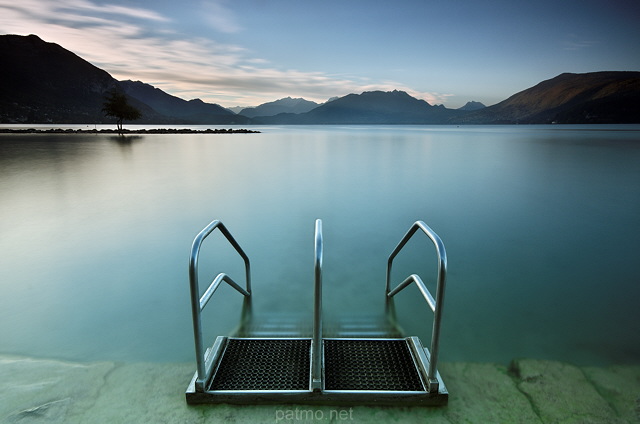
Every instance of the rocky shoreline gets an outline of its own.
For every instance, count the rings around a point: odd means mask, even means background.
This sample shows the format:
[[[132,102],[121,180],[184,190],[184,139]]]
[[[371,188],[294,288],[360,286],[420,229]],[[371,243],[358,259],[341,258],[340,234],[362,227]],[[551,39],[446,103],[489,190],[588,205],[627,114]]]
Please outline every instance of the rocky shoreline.
[[[0,129],[0,135],[5,133],[12,134],[16,133],[19,134],[71,134],[75,133],[84,134],[120,134],[124,135],[133,134],[209,134],[260,133],[260,131],[245,129],[214,129],[196,130],[187,128],[181,129],[162,128],[158,129],[124,129],[120,132],[115,129],[93,129],[89,130],[79,129],[70,129],[56,128],[44,129],[27,128],[23,129]]]
[[[514,360],[509,366],[491,363],[441,363],[440,371],[450,394],[448,405],[443,407],[388,407],[292,405],[288,404],[252,406],[217,405],[191,406],[186,405],[184,392],[195,370],[194,363],[125,363],[107,362],[77,363],[47,359],[0,355],[0,423],[97,423],[136,422],[202,424],[209,422],[298,422],[285,417],[301,416],[327,420],[336,411],[353,423],[407,422],[470,423],[640,423],[640,365],[625,365],[602,367],[581,367],[557,361],[529,359]]]

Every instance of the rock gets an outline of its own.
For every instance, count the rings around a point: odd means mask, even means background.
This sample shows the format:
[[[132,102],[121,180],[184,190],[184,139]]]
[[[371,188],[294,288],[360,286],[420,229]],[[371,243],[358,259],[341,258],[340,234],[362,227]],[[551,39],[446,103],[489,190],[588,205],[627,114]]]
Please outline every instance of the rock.
[[[156,424],[169,423],[182,423],[187,424],[204,422],[203,415],[207,409],[200,407],[192,408],[186,404],[184,392],[188,383],[193,375],[195,369],[193,364],[133,363],[128,363],[120,365],[111,372],[100,391],[100,395],[93,406],[89,409],[75,409],[69,413],[71,419],[69,423],[152,423]]]
[[[552,361],[528,359],[522,359],[511,362],[510,370],[516,379],[519,390],[527,396],[542,422],[547,423],[579,424],[598,423],[625,423],[616,412],[589,381],[581,369],[569,364]]]
[[[114,367],[114,363],[103,363],[81,364],[60,361],[4,356],[0,357],[0,422],[7,423],[66,423],[71,408],[80,409],[90,409],[97,397],[106,376]]]
[[[640,423],[640,366],[613,366],[608,368],[588,367],[583,369],[586,376],[595,387],[599,394],[610,404],[620,417],[631,423]]]
[[[54,401],[37,406],[33,408],[27,409],[8,416],[5,420],[6,423],[32,423],[36,422],[55,423],[65,423],[67,419],[67,412],[70,402],[70,398]]]
[[[61,128],[41,129],[28,128],[24,129],[0,128],[0,134],[52,134],[116,134],[225,134],[240,133],[244,134],[253,133],[259,133],[261,131],[244,129],[211,129],[199,130],[187,128],[182,128],[176,129],[172,128],[150,129],[128,129],[124,128],[121,132],[115,129],[91,129],[87,130],[79,129],[74,130]]]
[[[449,403],[445,410],[445,416],[453,423],[469,422],[474,423],[541,423],[526,396],[518,390],[514,381],[509,375],[505,366],[488,363],[442,363],[439,368],[450,394]]]

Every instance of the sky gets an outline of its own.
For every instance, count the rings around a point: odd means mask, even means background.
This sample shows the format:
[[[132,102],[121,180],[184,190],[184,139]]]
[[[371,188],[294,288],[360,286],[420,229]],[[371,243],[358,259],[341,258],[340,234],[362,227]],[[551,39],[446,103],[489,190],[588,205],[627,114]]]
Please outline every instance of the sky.
[[[288,96],[323,102],[332,97],[375,90],[402,90],[425,101],[455,109],[472,100],[492,105],[520,91],[565,72],[578,73],[611,70],[640,71],[640,0],[541,0],[537,1],[503,0],[235,0],[0,0],[0,34],[35,34],[47,42],[57,43],[121,80],[140,80],[186,100],[197,98],[227,107],[254,106]]]

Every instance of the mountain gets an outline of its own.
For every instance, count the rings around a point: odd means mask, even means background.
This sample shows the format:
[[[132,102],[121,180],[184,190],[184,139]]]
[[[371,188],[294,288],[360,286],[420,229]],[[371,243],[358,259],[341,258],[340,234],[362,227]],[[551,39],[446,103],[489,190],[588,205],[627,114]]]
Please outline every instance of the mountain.
[[[0,37],[0,122],[97,122],[104,118],[101,111],[105,93],[115,87],[116,82],[109,74],[56,44],[45,42],[35,35],[24,36],[4,35]]]
[[[497,104],[487,107],[477,102],[471,102],[457,110],[431,105],[402,91],[373,91],[336,98],[320,105],[301,99],[286,98],[259,106],[245,113],[256,116],[252,118],[236,114],[218,105],[206,103],[198,99],[187,101],[171,95],[140,81],[117,81],[109,74],[57,44],[45,42],[36,36],[0,35],[0,123],[112,123],[113,119],[104,117],[102,109],[106,94],[113,89],[125,91],[131,104],[142,112],[141,124],[378,124],[535,124],[558,123],[568,124],[613,123],[640,123],[640,72],[597,72],[580,74],[564,73],[520,92]]]
[[[472,124],[502,123],[507,124],[521,123],[526,124],[546,124],[550,123],[577,124],[604,123],[640,123],[640,72],[615,72],[611,71],[579,74],[565,73],[520,92],[497,104],[468,114],[455,120],[455,123]]]
[[[166,116],[177,118],[185,123],[200,124],[243,124],[248,122],[248,119],[239,116],[217,104],[206,103],[199,99],[196,99],[188,101],[169,94],[148,84],[138,81],[118,81],[126,94],[148,105],[158,112]]]
[[[242,110],[246,108],[247,107],[241,106],[236,106],[232,107],[227,107],[227,111],[228,110],[236,114],[239,114]]]
[[[142,118],[135,123],[148,124],[196,123],[215,124],[248,123],[248,118],[240,117],[219,106],[205,103],[200,100],[185,101],[144,83],[128,81],[118,82],[109,74],[55,43],[48,43],[36,36],[0,35],[0,123],[113,123],[114,119],[105,117],[102,110],[106,95],[115,88],[127,93],[129,103],[142,112]]]
[[[114,119],[105,117],[102,110],[106,94],[114,89],[121,89],[117,81],[105,71],[98,68],[71,52],[56,44],[45,42],[35,35],[24,36],[12,35],[1,35],[0,40],[0,122],[7,123],[112,123]],[[151,107],[136,99],[129,97],[129,103],[141,111],[143,116],[139,123],[168,123],[171,119],[154,111]]]
[[[374,91],[348,95],[323,104],[306,113],[298,114],[281,114],[274,116],[259,116],[253,119],[255,123],[276,124],[425,124],[440,123],[456,116],[461,112],[449,109],[442,106],[433,106],[423,100],[416,99],[405,92],[395,90],[390,92]]]
[[[463,106],[457,109],[457,110],[466,111],[472,111],[482,109],[486,107],[483,103],[474,101],[469,101]]]
[[[288,97],[271,102],[262,104],[256,107],[242,109],[238,114],[252,118],[259,116],[271,116],[283,113],[293,113],[297,114],[301,113],[305,113],[319,106],[319,104],[315,102],[306,100],[302,98],[294,98]]]

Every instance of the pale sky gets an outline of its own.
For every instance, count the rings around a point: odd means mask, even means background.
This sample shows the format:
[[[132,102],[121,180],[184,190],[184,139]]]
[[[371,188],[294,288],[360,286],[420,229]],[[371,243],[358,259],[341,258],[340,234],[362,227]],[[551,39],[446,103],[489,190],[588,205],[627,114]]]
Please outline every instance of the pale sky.
[[[405,0],[392,1],[362,0],[130,0],[0,0],[0,34],[35,34],[46,41],[59,44],[120,79],[140,80],[186,100],[197,98],[224,106],[253,106],[288,96],[323,102],[331,97],[373,90],[403,90],[430,103],[456,108],[472,100],[490,105],[563,72],[589,72],[609,70],[640,70],[640,0],[545,0],[541,1],[497,0]]]

